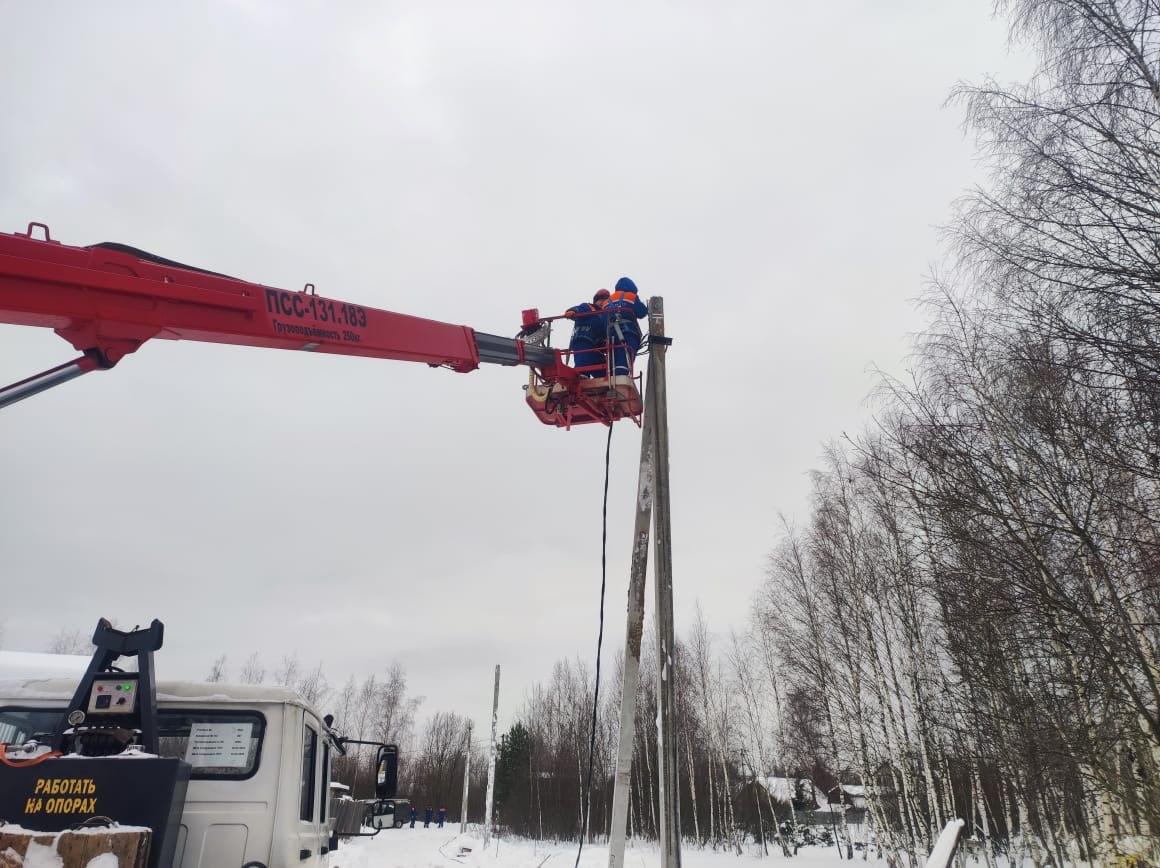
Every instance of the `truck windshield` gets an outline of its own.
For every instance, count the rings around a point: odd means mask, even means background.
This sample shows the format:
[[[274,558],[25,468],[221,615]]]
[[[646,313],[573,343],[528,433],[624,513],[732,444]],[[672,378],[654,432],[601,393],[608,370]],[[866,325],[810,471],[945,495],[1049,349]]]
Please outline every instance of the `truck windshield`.
[[[183,759],[193,765],[191,779],[244,779],[252,776],[258,768],[265,725],[265,716],[253,711],[159,709],[159,752],[161,756]],[[42,741],[53,734],[60,720],[62,710],[3,707],[0,711],[0,743],[18,744],[38,736]]]

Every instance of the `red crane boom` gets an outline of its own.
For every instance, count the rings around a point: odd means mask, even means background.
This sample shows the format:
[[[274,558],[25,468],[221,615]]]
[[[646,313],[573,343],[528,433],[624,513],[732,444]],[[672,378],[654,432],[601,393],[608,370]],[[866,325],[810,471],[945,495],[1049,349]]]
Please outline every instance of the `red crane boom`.
[[[0,233],[0,322],[50,328],[82,352],[81,358],[0,389],[0,408],[91,371],[110,368],[151,339],[188,340],[412,361],[469,373],[483,363],[530,366],[535,370],[527,401],[543,422],[563,427],[597,421],[608,424],[626,416],[639,418],[639,392],[633,387],[634,398],[607,380],[601,395],[579,377],[560,352],[520,340],[476,332],[471,328],[363,306],[317,295],[312,284],[297,292],[245,281],[176,262],[124,245],[107,243],[78,248],[52,240],[45,224],[31,223],[26,233]],[[545,396],[534,402],[532,386]],[[33,238],[33,229],[42,229],[44,238]]]

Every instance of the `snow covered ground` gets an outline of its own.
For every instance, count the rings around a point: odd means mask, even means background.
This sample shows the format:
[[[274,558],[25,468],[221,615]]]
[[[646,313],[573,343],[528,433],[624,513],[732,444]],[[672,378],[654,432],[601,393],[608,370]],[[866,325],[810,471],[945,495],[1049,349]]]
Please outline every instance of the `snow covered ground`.
[[[341,845],[331,862],[331,868],[445,868],[457,864],[477,868],[568,868],[575,864],[576,844],[536,842],[524,839],[493,839],[486,852],[482,851],[480,834],[474,829],[461,836],[457,826],[388,830],[373,838],[354,839]],[[801,848],[797,857],[787,861],[778,853],[762,860],[754,849],[740,858],[729,852],[685,848],[682,854],[682,865],[688,868],[752,868],[777,862],[793,868],[828,868],[841,864],[836,849],[813,846]],[[655,845],[637,844],[626,851],[625,868],[654,868],[659,865],[659,855]],[[603,868],[608,862],[607,847],[603,845],[585,846],[580,864],[584,868]]]

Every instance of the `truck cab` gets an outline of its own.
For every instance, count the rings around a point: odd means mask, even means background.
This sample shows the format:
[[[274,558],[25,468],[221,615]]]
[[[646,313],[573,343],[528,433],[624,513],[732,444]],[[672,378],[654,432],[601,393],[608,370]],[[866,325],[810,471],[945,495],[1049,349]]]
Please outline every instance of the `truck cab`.
[[[337,838],[331,836],[328,806],[332,757],[342,749],[321,714],[287,688],[255,685],[230,685],[158,680],[157,685],[158,738],[160,755],[186,760],[192,768],[178,834],[174,866],[186,868],[288,868],[292,866],[326,867]],[[78,677],[10,677],[13,652],[1,652],[9,665],[0,668],[0,742],[21,743],[41,734],[53,732],[78,683]]]

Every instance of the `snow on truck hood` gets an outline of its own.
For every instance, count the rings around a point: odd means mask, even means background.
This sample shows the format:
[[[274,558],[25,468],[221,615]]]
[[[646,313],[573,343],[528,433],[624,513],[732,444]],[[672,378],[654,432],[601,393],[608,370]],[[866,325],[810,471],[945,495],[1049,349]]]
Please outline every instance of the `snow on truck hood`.
[[[70,700],[91,658],[84,656],[0,651],[0,701],[25,700]],[[182,701],[252,703],[258,702],[287,703],[306,706],[292,689],[279,686],[249,685],[230,685],[215,683],[157,680],[157,697],[160,702],[178,702]]]
[[[19,680],[35,678],[70,677],[77,679],[83,674],[90,660],[89,656],[10,651],[0,651],[0,681]]]

